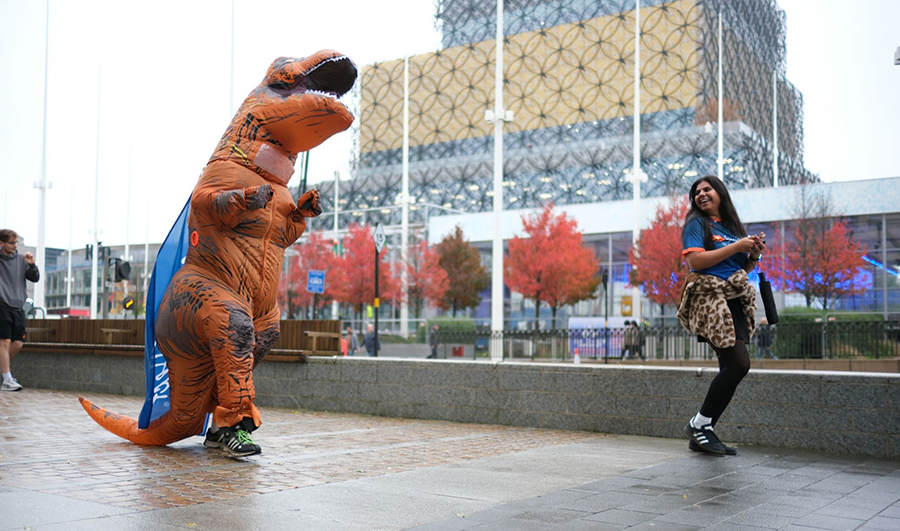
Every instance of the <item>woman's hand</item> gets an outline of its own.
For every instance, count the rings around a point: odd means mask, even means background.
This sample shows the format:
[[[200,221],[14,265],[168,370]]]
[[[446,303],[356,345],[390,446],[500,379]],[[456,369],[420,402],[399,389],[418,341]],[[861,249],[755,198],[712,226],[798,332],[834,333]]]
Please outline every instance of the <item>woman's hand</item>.
[[[758,259],[763,253],[766,249],[765,240],[765,233],[761,231],[758,235],[750,237],[754,239],[754,245],[750,252],[750,257],[753,259]]]
[[[753,256],[758,256],[765,248],[764,233],[760,233],[757,235],[751,235],[740,239],[732,244],[731,246],[734,253],[747,253]]]

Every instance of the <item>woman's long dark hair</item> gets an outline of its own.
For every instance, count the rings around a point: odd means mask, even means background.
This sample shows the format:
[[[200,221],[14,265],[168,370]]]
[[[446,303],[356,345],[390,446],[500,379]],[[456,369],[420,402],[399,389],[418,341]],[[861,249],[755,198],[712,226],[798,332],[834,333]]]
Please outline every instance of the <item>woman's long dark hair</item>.
[[[748,235],[735,209],[729,193],[723,182],[718,177],[709,175],[700,178],[692,184],[689,193],[690,208],[685,219],[685,225],[694,218],[700,218],[704,226],[704,247],[709,250],[714,249],[712,241],[710,226],[710,220],[695,202],[698,187],[704,182],[708,182],[717,193],[720,199],[719,213],[722,225],[730,232],[740,238]]]

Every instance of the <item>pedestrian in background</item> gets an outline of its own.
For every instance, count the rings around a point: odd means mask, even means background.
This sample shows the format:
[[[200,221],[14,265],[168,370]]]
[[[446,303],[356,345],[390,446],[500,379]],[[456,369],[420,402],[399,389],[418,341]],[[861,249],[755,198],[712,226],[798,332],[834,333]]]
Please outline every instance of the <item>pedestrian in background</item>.
[[[632,357],[637,356],[642,360],[646,359],[642,353],[643,335],[637,320],[631,322],[631,348],[630,352]]]
[[[774,329],[772,325],[769,325],[766,318],[762,317],[759,322],[756,333],[757,349],[757,359],[760,359],[766,355],[772,359],[778,360],[778,357],[772,352],[771,348],[774,343]]]
[[[632,338],[631,320],[625,320],[623,324],[624,325],[624,329],[622,333],[622,343],[623,347],[621,353],[621,359],[627,359],[632,351]]]
[[[359,341],[357,337],[353,331],[351,326],[348,325],[346,329],[346,333],[348,337],[348,352],[351,357],[357,355],[360,346]]]
[[[369,357],[373,357],[377,356],[377,350],[381,350],[380,339],[376,338],[375,334],[374,325],[370,323],[367,326],[367,333],[364,339],[365,346]]]
[[[756,291],[746,275],[755,268],[765,248],[764,233],[748,237],[724,183],[715,176],[705,176],[694,182],[689,193],[690,209],[686,217],[682,234],[683,256],[691,271],[685,279],[678,301],[678,319],[681,324],[701,341],[710,343],[718,358],[719,372],[711,383],[700,410],[685,427],[690,449],[718,455],[735,455],[736,449],[722,444],[713,429],[730,402],[737,387],[751,366],[747,346],[755,328]]]
[[[432,327],[431,333],[429,339],[429,343],[431,350],[431,352],[427,359],[436,359],[438,350],[439,340],[438,331],[439,327],[436,323]]]
[[[26,299],[26,280],[34,283],[39,281],[40,273],[32,253],[26,252],[23,256],[17,253],[18,233],[9,229],[1,229],[0,234],[0,371],[3,381],[0,385],[0,391],[20,391],[22,387],[11,374],[11,360],[21,349],[26,339],[24,303]]]

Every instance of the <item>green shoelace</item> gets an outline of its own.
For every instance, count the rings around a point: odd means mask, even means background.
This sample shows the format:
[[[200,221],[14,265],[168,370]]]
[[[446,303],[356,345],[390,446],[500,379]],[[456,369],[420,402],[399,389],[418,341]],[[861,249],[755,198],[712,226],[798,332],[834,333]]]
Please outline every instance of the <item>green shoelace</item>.
[[[254,444],[254,443],[250,435],[247,431],[241,429],[235,430],[235,435],[242,445],[245,444]]]

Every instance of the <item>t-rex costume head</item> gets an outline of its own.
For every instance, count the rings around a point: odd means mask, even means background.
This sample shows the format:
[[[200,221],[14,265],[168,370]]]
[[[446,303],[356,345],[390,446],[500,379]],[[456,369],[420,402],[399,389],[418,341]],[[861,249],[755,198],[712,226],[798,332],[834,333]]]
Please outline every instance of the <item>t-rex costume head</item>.
[[[356,67],[348,58],[333,51],[321,51],[305,59],[277,58],[270,67],[264,80],[245,100],[216,149],[211,159],[235,160],[251,168],[259,168],[285,183],[289,180],[297,154],[314,148],[333,135],[348,129],[354,119],[347,108],[336,99],[350,90],[356,78]]]
[[[217,426],[242,426],[250,432],[261,424],[259,412],[252,402],[255,395],[251,372],[278,339],[280,318],[276,297],[284,250],[301,236],[306,227],[305,219],[322,213],[317,190],[304,193],[295,204],[286,186],[298,153],[316,147],[329,137],[348,128],[354,119],[346,107],[336,100],[352,88],[358,71],[350,59],[333,51],[320,51],[305,59],[279,58],[271,65],[262,83],[247,96],[219,143],[192,193],[189,218],[190,246],[184,264],[167,287],[156,316],[156,342],[168,365],[171,409],[141,430],[133,419],[113,414],[81,398],[82,405],[95,421],[113,433],[138,444],[163,445],[188,437],[201,431],[206,413],[212,412]]]

